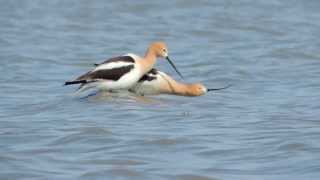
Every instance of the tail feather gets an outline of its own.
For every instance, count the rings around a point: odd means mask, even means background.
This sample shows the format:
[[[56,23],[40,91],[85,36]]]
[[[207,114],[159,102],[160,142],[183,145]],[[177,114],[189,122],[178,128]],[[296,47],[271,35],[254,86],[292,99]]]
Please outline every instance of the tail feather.
[[[69,81],[65,82],[64,86],[65,85],[69,85],[76,84],[80,84],[87,83],[87,81],[85,80],[76,80],[74,81]]]

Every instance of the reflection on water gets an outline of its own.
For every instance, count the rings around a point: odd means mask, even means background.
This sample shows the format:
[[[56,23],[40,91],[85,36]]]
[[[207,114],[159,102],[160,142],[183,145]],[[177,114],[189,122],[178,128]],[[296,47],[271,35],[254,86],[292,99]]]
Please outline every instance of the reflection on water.
[[[75,92],[72,96],[73,98],[78,99],[87,100],[91,102],[114,103],[118,103],[122,104],[123,103],[129,105],[139,104],[141,105],[145,104],[152,105],[162,105],[166,104],[166,101],[160,99],[156,96],[141,96],[131,92],[126,91],[114,92],[102,91],[97,92],[85,93],[86,95],[83,93],[79,94]]]
[[[176,0],[168,2],[90,1],[61,0],[37,1],[9,1],[0,5],[0,86],[0,179],[185,179],[318,179],[320,170],[320,135],[319,118],[320,114],[319,57],[319,1],[302,1],[277,0],[263,1],[243,0],[237,1],[184,1]],[[222,91],[217,91],[198,97],[162,96],[142,97],[131,94],[95,94],[88,97],[75,95],[76,87],[65,87],[63,83],[92,68],[93,63],[103,62],[106,58],[131,52],[142,55],[150,42],[156,40],[164,40],[168,45],[171,56],[188,82],[200,82],[209,87],[222,87],[230,82],[233,86]],[[180,80],[166,62],[158,61],[156,67]]]

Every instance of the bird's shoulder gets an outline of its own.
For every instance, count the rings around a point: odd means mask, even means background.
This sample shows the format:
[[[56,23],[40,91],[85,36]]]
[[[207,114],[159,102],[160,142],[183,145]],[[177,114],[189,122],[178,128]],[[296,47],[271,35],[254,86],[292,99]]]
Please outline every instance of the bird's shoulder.
[[[121,78],[124,75],[128,73],[135,68],[135,57],[134,57],[130,55],[122,55],[124,56],[119,56],[108,59],[105,61],[99,64],[95,64],[96,67],[90,71],[81,76],[77,78],[77,80],[88,79],[98,79],[113,80],[117,80]]]
[[[133,54],[128,54],[120,56],[119,56],[108,59],[101,63],[97,64],[95,64],[96,66],[94,70],[93,71],[103,70],[107,70],[111,69],[118,68],[135,65],[136,61],[140,58],[139,57]]]

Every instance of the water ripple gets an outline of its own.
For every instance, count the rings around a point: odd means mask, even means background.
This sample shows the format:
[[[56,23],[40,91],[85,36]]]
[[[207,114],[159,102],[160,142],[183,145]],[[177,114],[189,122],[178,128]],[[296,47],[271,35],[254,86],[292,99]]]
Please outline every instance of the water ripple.
[[[319,2],[314,0],[306,2],[284,0],[256,1],[252,0],[224,1],[213,0],[156,2],[142,1],[137,2],[119,1],[114,2],[75,0],[64,1],[60,0],[37,1],[9,1],[0,5],[0,72],[1,93],[0,110],[0,179],[190,179],[319,179],[320,116],[319,55]],[[101,94],[83,98],[74,94],[76,87],[64,87],[63,83],[92,68],[94,63],[101,62],[109,57],[132,52],[142,56],[150,41],[163,40],[168,44],[170,55],[186,78],[186,82],[200,82],[211,88],[234,85],[228,89],[193,98],[164,95],[153,97],[140,97],[124,93],[112,97]],[[159,60],[155,66],[183,82],[166,62]]]

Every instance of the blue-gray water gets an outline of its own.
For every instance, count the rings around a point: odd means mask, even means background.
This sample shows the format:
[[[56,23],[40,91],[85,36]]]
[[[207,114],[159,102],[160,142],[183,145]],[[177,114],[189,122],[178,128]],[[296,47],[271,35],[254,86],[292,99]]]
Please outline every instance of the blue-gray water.
[[[0,4],[0,143],[0,179],[193,179],[239,179],[243,180],[254,179],[319,179],[320,175],[320,37],[320,2],[316,0],[258,0],[219,0],[129,1],[39,0],[11,1],[2,0]],[[130,100],[123,98],[106,98],[80,99],[71,95],[77,87],[63,87],[63,83],[90,69],[94,63],[100,62],[109,57],[130,52],[142,55],[150,42],[156,40],[164,40],[168,45],[171,57],[185,77],[187,82],[201,82],[212,88],[233,84],[229,89],[192,98],[163,95],[151,99],[158,103]],[[159,61],[156,67],[180,80],[166,61]]]

